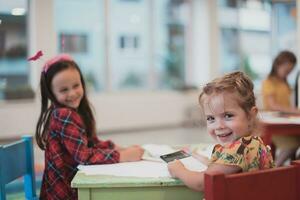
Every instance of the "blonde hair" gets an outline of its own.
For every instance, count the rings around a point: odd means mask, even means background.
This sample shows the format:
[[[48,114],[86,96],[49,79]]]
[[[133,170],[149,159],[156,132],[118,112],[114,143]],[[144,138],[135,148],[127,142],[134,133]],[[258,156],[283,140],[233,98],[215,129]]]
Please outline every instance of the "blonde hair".
[[[230,93],[235,94],[237,100],[240,107],[248,114],[252,108],[256,106],[255,98],[253,90],[254,87],[252,82],[250,78],[242,72],[239,71],[227,74],[208,83],[204,86],[202,92],[200,93],[199,100],[201,107],[203,107],[203,100],[204,96],[210,96],[208,95],[218,94],[226,92]]]

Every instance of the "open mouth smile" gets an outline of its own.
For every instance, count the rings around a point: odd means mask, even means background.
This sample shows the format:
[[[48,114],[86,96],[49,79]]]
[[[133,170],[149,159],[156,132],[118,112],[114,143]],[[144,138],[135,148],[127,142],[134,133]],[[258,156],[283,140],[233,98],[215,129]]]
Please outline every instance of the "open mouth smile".
[[[217,135],[217,137],[222,137],[220,138],[227,137],[233,133],[231,132],[227,133]]]

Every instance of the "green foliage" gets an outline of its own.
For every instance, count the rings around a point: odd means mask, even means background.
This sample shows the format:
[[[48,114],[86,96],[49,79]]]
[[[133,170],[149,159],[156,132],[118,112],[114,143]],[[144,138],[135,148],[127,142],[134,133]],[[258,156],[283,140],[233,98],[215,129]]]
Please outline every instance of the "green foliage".
[[[243,56],[243,64],[244,68],[243,68],[245,73],[253,80],[255,80],[259,78],[259,76],[252,68],[250,64],[249,59],[247,56]]]
[[[129,72],[122,82],[122,86],[124,87],[131,88],[138,87],[143,85],[143,81],[141,76],[138,74],[132,71],[130,72]]]

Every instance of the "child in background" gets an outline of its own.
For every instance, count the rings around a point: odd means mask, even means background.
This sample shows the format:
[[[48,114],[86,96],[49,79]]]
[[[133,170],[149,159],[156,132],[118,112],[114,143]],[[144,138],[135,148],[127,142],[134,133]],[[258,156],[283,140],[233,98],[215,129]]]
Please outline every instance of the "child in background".
[[[263,97],[264,109],[274,111],[279,111],[291,113],[300,114],[300,110],[293,106],[291,100],[292,91],[287,81],[288,76],[294,68],[297,62],[296,56],[292,52],[288,51],[282,51],[277,55],[272,64],[272,68],[270,73],[267,78],[263,81],[262,86],[262,93]],[[296,154],[297,150],[300,146],[300,136],[286,135],[285,136],[279,135],[272,136],[272,141],[274,144],[280,151],[278,155],[275,160],[276,166],[282,166],[286,160],[291,159],[293,160],[296,159]]]
[[[66,54],[61,54],[48,61],[45,65],[41,74],[40,86],[41,92],[41,111],[36,128],[36,138],[38,146],[45,151],[45,166],[42,183],[40,199],[72,200],[77,199],[77,191],[71,188],[71,181],[76,173],[78,164],[86,165],[91,164],[103,164],[141,160],[144,150],[138,146],[133,146],[126,148],[117,147],[112,141],[102,141],[97,138],[96,134],[95,121],[86,93],[85,83],[81,72],[78,66],[70,56]]]
[[[199,191],[203,191],[204,183],[204,173],[214,171],[221,172],[225,174],[230,174],[270,168],[274,167],[272,156],[270,151],[264,144],[261,138],[256,136],[257,110],[255,102],[255,97],[253,91],[253,84],[251,80],[241,72],[234,72],[217,79],[207,84],[203,89],[199,97],[199,102],[204,111],[206,117],[208,133],[219,143],[214,147],[211,158],[209,162],[207,170],[203,172],[196,172],[186,169],[179,159],[168,164],[168,168],[170,173],[173,177],[181,179],[186,185],[192,189]]]

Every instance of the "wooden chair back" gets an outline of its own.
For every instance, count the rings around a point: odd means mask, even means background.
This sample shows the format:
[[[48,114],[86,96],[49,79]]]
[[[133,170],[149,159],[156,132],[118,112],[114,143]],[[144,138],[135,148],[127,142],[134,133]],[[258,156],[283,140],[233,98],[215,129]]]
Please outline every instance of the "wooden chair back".
[[[293,161],[291,166],[288,166],[270,169],[251,172],[241,173],[235,174],[225,175],[221,173],[205,173],[205,200],[251,200],[255,199],[272,200],[300,200],[300,161]]]

